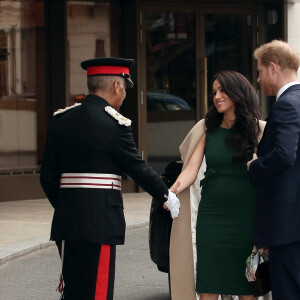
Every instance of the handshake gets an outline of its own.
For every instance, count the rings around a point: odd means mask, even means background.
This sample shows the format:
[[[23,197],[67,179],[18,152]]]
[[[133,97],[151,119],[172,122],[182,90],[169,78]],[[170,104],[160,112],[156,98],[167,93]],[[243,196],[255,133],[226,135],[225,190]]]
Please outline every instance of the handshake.
[[[169,210],[173,219],[178,217],[179,215],[180,206],[180,202],[176,195],[170,190],[169,191],[168,197],[166,194],[165,197],[167,200],[168,201],[164,202],[164,208]]]

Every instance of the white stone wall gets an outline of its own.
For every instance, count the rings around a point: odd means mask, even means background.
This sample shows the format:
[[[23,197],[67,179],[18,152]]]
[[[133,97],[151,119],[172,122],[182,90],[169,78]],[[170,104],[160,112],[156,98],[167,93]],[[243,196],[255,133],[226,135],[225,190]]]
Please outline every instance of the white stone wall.
[[[87,94],[86,73],[85,71],[81,69],[80,63],[84,60],[91,59],[96,57],[96,40],[99,39],[104,40],[105,56],[110,56],[110,19],[109,6],[105,5],[93,5],[83,4],[77,5],[73,4],[68,6],[67,27],[68,52],[69,58],[69,85],[70,87],[69,92],[71,97],[82,93]]]
[[[300,53],[300,29],[299,31],[300,25],[300,3],[297,3],[293,4],[286,4],[287,16],[287,42],[293,47]],[[298,72],[298,79],[300,82],[300,72]]]

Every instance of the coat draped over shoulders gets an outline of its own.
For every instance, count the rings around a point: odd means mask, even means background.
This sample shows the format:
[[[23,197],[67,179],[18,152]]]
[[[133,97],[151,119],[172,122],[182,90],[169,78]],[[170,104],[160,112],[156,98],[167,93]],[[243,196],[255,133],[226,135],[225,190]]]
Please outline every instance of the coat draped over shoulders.
[[[204,174],[206,167],[205,156],[199,170],[196,181],[187,189],[178,195],[181,205],[179,217],[173,220],[170,242],[170,273],[171,295],[172,300],[196,300],[195,285],[195,270],[197,254],[196,253],[196,224],[199,204],[201,196],[201,192],[200,181],[204,178]],[[205,119],[202,119],[192,128],[183,141],[179,148],[183,164],[183,169],[185,168],[190,157],[205,131]],[[265,126],[265,121],[259,121],[260,131],[258,134],[258,140],[260,140]]]
[[[195,206],[199,203],[198,192],[200,195],[200,177],[204,177],[205,162],[203,162],[196,180],[192,186],[178,195],[181,203],[180,214],[178,218],[173,220],[172,230],[170,240],[170,272],[171,292],[172,300],[196,300],[195,291],[194,256],[193,245],[192,222],[196,223],[197,213],[195,215]],[[190,157],[205,131],[205,120],[202,119],[193,127],[179,147],[184,169]],[[193,232],[195,229],[194,225]]]

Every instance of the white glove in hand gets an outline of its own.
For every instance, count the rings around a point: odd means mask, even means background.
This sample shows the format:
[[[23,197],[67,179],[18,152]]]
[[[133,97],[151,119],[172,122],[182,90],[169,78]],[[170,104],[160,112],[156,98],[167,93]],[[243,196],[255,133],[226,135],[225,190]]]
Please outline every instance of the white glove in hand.
[[[176,195],[172,192],[169,189],[168,199],[164,204],[167,206],[170,211],[171,215],[171,216],[173,219],[178,217],[179,213],[180,206],[180,202]]]

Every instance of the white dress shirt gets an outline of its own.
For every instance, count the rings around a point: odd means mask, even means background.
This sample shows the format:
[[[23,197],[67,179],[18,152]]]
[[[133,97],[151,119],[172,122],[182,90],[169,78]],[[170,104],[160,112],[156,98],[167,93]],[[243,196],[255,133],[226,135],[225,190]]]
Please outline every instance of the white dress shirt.
[[[277,94],[276,99],[277,100],[282,94],[282,93],[290,87],[297,84],[300,84],[300,82],[298,81],[294,81],[292,82],[291,82],[287,84],[280,88],[280,89]]]

